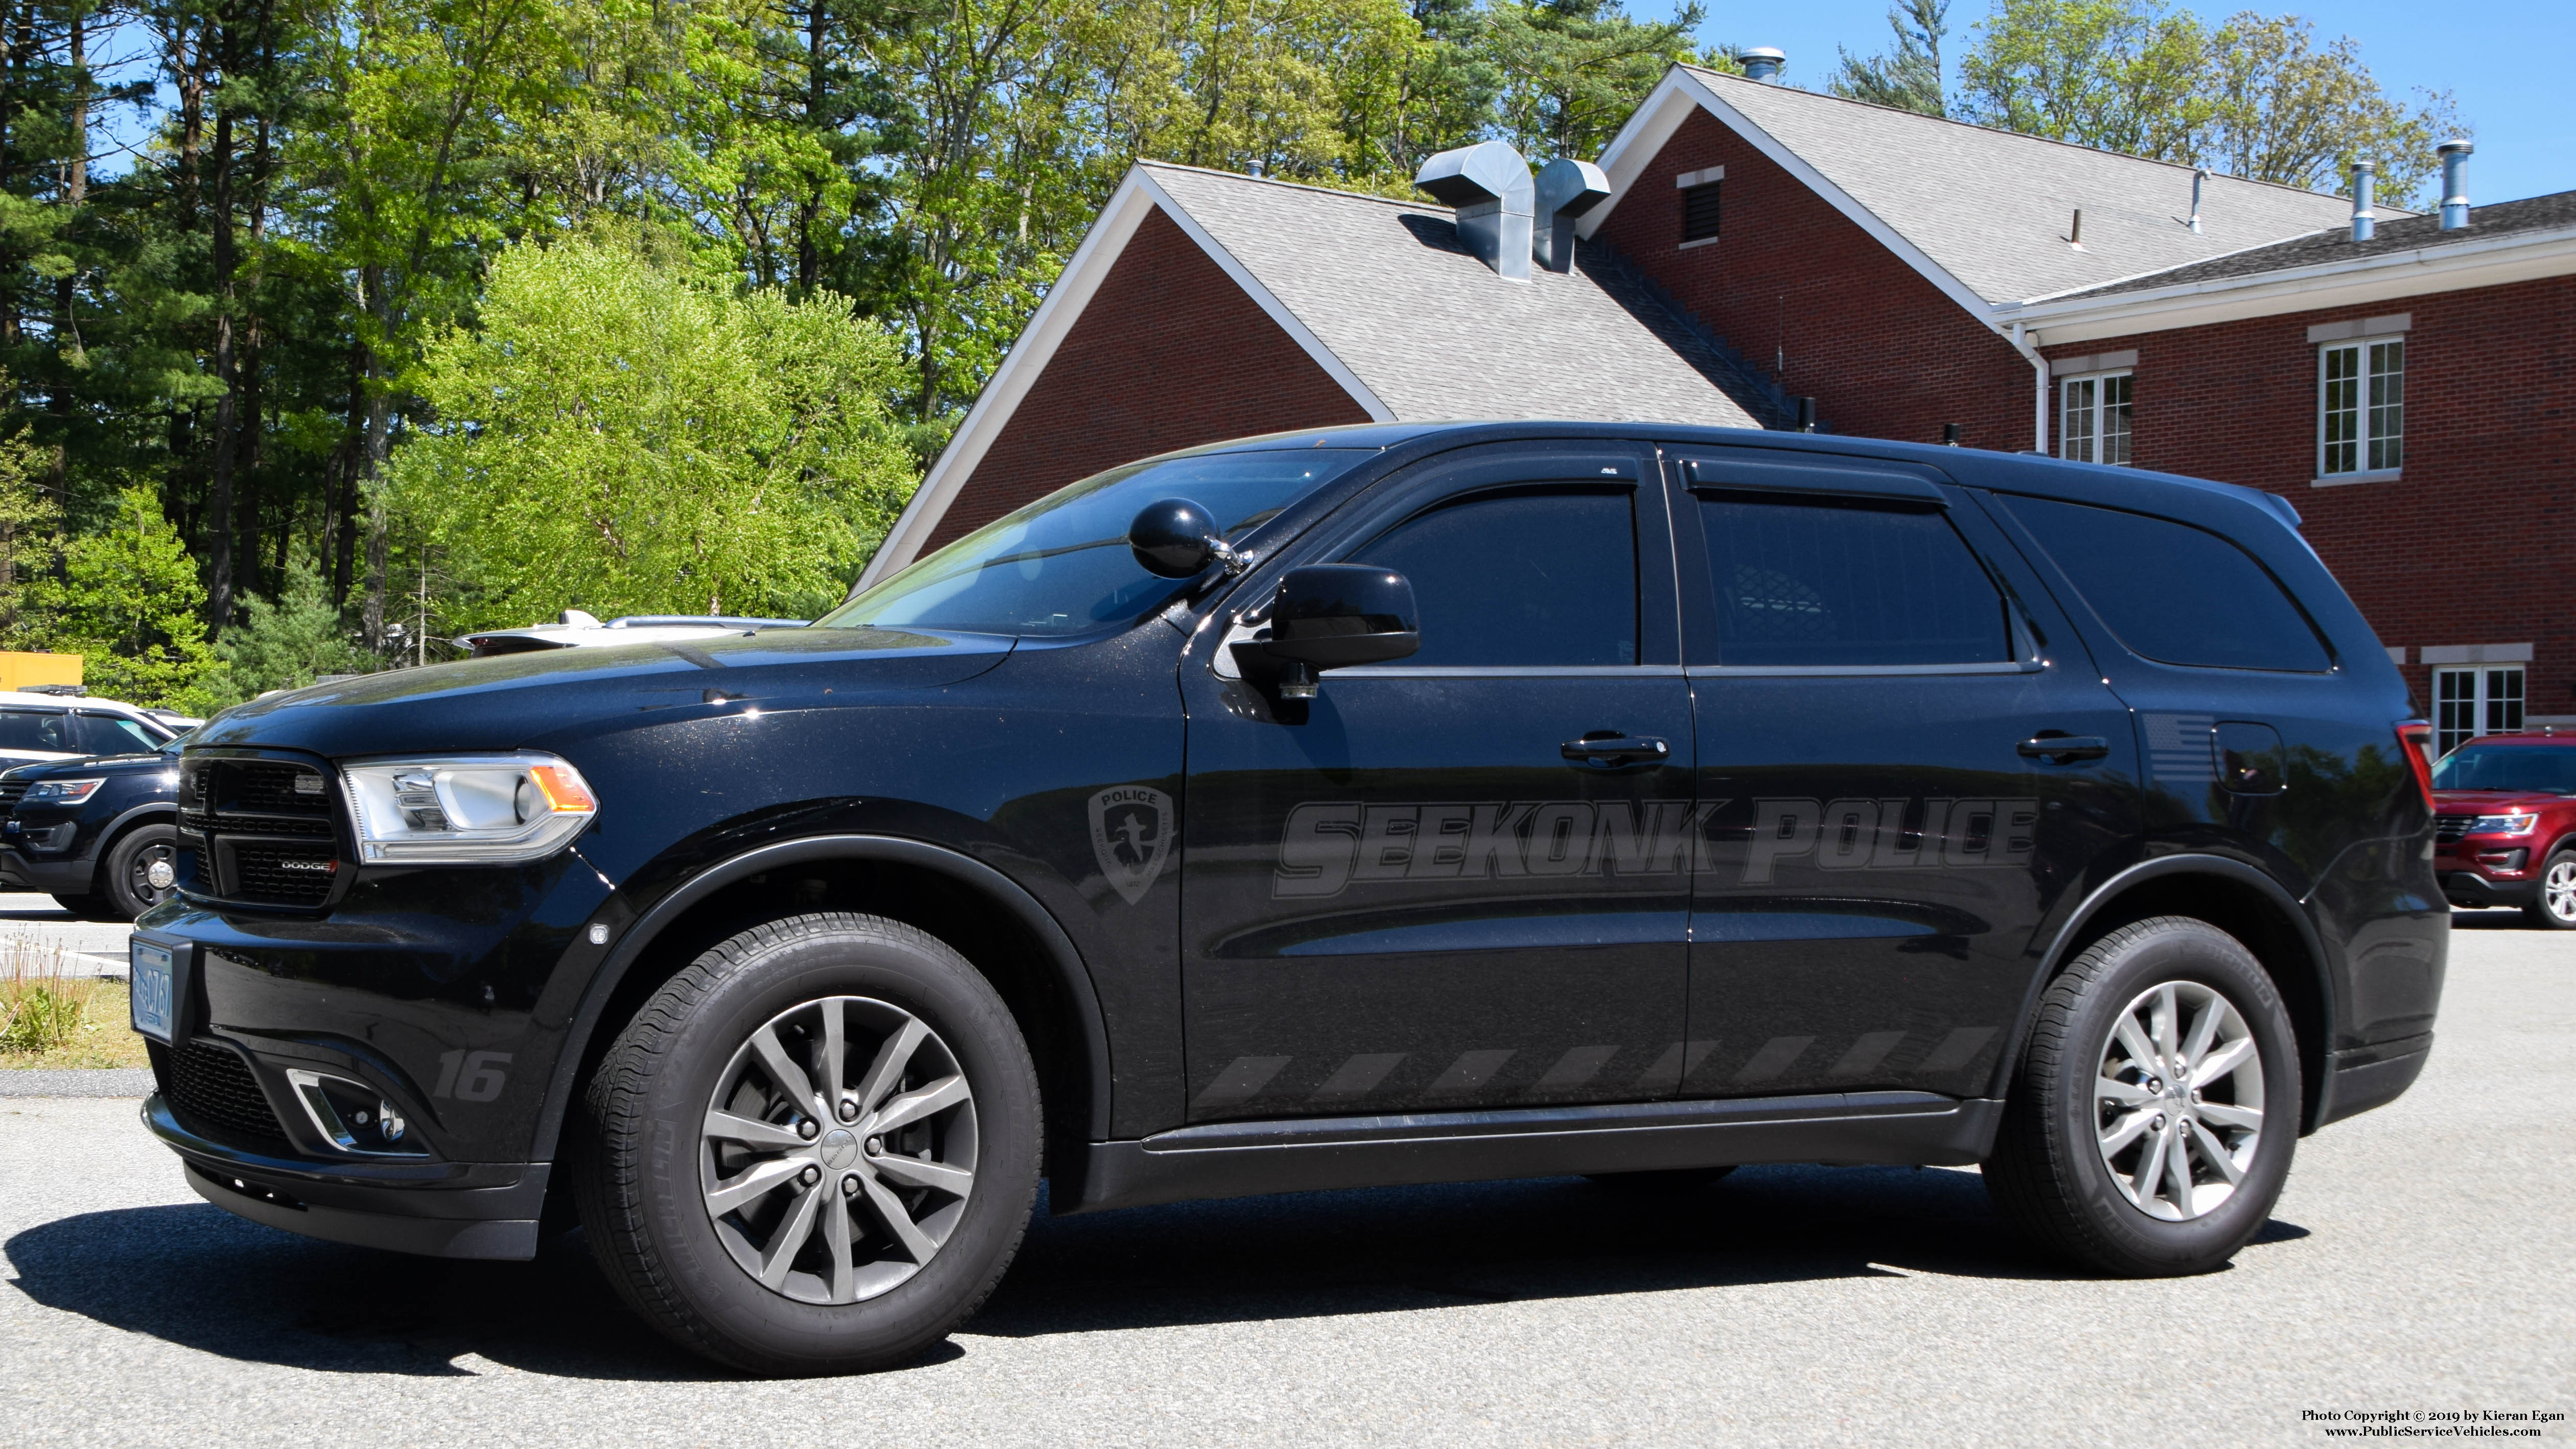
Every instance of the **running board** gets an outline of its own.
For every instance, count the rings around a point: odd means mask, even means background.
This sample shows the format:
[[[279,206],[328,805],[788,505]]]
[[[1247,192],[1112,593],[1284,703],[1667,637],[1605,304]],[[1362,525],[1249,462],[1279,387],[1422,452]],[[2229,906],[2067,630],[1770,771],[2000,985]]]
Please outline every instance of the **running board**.
[[[1781,1097],[1362,1117],[1288,1119],[1193,1126],[1134,1140],[1085,1143],[1078,1183],[1059,1170],[1052,1200],[1058,1213],[1293,1191],[1779,1162],[1966,1165],[1980,1161],[1990,1150],[2002,1102],[1890,1090]]]

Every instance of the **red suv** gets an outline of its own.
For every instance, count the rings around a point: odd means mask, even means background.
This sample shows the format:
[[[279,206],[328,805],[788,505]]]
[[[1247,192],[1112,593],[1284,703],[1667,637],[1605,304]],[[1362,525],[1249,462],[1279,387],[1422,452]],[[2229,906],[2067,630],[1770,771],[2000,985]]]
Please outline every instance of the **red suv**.
[[[2459,906],[2519,906],[2536,926],[2576,930],[2576,736],[2544,733],[2486,735],[2461,744],[2431,767],[2436,803],[2435,866],[2449,900]]]

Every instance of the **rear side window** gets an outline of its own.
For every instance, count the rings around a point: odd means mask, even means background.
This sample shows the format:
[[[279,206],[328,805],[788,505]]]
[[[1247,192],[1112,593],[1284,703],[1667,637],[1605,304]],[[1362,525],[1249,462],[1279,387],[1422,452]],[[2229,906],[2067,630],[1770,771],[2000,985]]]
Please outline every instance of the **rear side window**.
[[[1347,561],[1396,569],[1411,582],[1420,614],[1421,648],[1407,666],[1520,667],[1634,665],[1638,658],[1638,579],[1632,494],[1626,490],[1517,492],[1469,497],[1415,516],[1356,551]]]
[[[1738,667],[1879,667],[2000,663],[2012,658],[2006,606],[1993,581],[1939,510],[1719,494],[1702,496],[1699,507],[1716,601],[1719,664]]]
[[[2210,532],[2179,522],[2105,508],[2028,497],[1998,495],[2051,556],[2092,609],[2125,647],[2143,658],[2176,665],[2323,673],[2332,665],[2328,653],[2303,614],[2270,573],[2240,547]]]

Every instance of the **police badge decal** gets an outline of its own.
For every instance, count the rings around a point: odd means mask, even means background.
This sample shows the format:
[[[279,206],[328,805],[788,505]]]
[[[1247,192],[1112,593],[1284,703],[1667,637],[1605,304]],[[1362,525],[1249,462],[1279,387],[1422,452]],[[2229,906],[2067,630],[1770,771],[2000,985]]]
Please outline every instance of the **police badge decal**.
[[[1169,854],[1173,817],[1170,796],[1154,788],[1131,785],[1115,787],[1096,793],[1089,801],[1090,833],[1096,857],[1106,879],[1130,905],[1137,903],[1156,880]]]

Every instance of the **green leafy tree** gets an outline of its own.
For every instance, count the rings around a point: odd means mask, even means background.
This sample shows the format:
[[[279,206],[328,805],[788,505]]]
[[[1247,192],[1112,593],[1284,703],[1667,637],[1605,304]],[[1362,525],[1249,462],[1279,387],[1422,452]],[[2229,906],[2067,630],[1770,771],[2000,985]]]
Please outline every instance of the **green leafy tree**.
[[[475,331],[453,326],[431,345],[418,384],[437,417],[397,458],[392,502],[425,524],[470,588],[438,613],[445,625],[520,624],[574,606],[597,612],[808,614],[840,598],[910,493],[913,460],[884,401],[900,365],[893,343],[881,330],[850,320],[846,301],[826,292],[796,303],[773,291],[748,293],[642,257],[629,245],[569,239],[549,247],[521,243],[494,261]]]
[[[2319,190],[2348,191],[2350,161],[2370,158],[2378,167],[2377,191],[2392,204],[2411,207],[2425,204],[2425,183],[2438,178],[2437,144],[2466,131],[2449,93],[2422,92],[2412,109],[2385,93],[2361,59],[2358,44],[2347,35],[2320,49],[2307,19],[2242,12],[2231,17],[2212,37],[2210,70],[2202,87],[2211,107],[2204,159],[2219,169],[2247,178]]]
[[[1992,15],[1978,24],[1980,38],[1962,62],[1962,118],[1990,126],[2139,156],[2190,164],[2201,154],[2213,107],[2201,88],[2209,50],[2209,32],[2191,13],[2171,11],[2158,0],[1999,0]]]
[[[1503,77],[1494,129],[1532,159],[1596,156],[1672,63],[1695,61],[1698,52],[1691,38],[1706,14],[1697,0],[1686,0],[1666,22],[1635,20],[1614,0],[1497,0],[1485,18],[1483,41]]]
[[[1941,46],[1948,33],[1947,16],[1950,0],[1907,0],[1887,12],[1887,20],[1894,42],[1892,50],[1863,60],[1838,47],[1839,69],[1827,87],[1834,94],[1938,117],[1947,115]]]
[[[73,539],[64,547],[62,577],[39,577],[25,585],[25,626],[50,652],[82,654],[84,682],[93,693],[138,704],[188,707],[202,703],[200,686],[216,662],[207,644],[203,616],[205,593],[194,564],[150,489],[126,489],[105,528]]]
[[[284,575],[286,587],[275,601],[246,594],[243,619],[212,646],[222,667],[205,678],[200,688],[206,703],[219,707],[251,698],[269,690],[304,687],[324,675],[368,672],[381,667],[381,659],[358,645],[330,593],[329,582],[307,550],[292,551]]]

